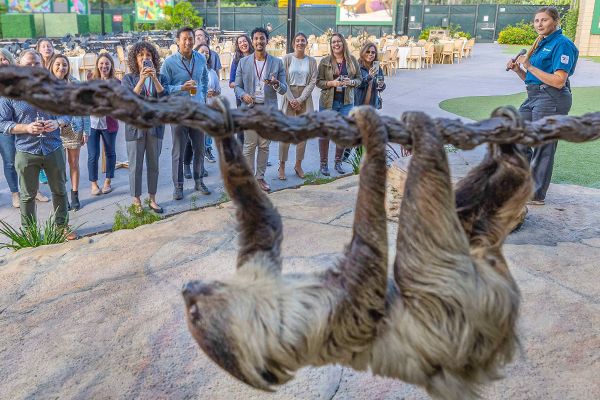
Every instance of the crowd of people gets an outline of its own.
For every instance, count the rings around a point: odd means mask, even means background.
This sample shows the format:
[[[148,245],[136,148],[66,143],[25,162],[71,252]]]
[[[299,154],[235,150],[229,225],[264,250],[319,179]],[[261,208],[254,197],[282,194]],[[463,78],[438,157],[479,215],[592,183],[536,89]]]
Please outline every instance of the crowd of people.
[[[2,98],[0,104],[0,147],[6,179],[13,196],[13,207],[21,209],[22,224],[26,225],[36,218],[36,201],[49,202],[39,191],[39,183],[49,183],[58,227],[70,233],[67,239],[74,239],[77,233],[68,231],[68,210],[80,210],[79,191],[80,176],[79,159],[81,146],[88,145],[88,172],[92,195],[110,194],[116,166],[116,144],[119,122],[110,116],[102,117],[57,116],[47,114],[23,102]],[[366,43],[361,50],[359,60],[352,56],[343,35],[335,33],[330,40],[331,55],[322,59],[318,66],[316,59],[306,54],[308,37],[300,31],[293,39],[294,52],[277,59],[266,51],[270,35],[268,29],[258,27],[249,34],[237,37],[229,84],[235,93],[237,107],[253,107],[258,104],[278,108],[278,94],[283,98],[281,111],[290,117],[315,110],[311,94],[316,86],[320,88],[319,110],[333,110],[346,115],[354,105],[368,104],[381,109],[380,94],[385,88],[382,70],[375,63],[378,48],[372,43]],[[204,29],[185,27],[177,30],[176,41],[179,50],[161,62],[157,49],[148,42],[137,42],[128,52],[128,72],[120,83],[140,96],[148,98],[179,96],[210,104],[222,92],[218,76],[221,66],[219,54],[210,49],[210,37]],[[211,193],[202,179],[208,175],[203,163],[216,161],[212,151],[212,138],[199,130],[181,125],[172,125],[172,161],[173,199],[183,200],[184,179],[193,179],[195,190],[207,196]],[[141,212],[142,181],[144,157],[146,161],[147,185],[151,209],[158,214],[164,210],[156,201],[160,157],[165,126],[158,126],[145,130],[125,125],[125,138],[129,167],[130,195]],[[45,38],[39,40],[35,49],[25,50],[17,63],[6,49],[0,49],[0,64],[47,68],[57,79],[78,82],[71,74],[69,58],[55,52],[51,41]],[[262,190],[271,190],[264,177],[268,162],[270,141],[261,137],[257,131],[247,130],[236,135],[243,145],[243,152]],[[96,60],[94,68],[87,79],[116,80],[114,59],[107,53],[101,53]],[[280,142],[278,179],[287,180],[285,168],[290,145]],[[322,174],[329,175],[328,162],[329,140],[319,139],[319,148]],[[294,171],[301,178],[306,177],[302,165],[307,142],[297,144]],[[101,140],[104,146],[106,166],[104,184],[98,185]],[[336,148],[335,171],[345,174],[342,163],[345,148]],[[70,196],[66,193],[69,177],[71,184]]]

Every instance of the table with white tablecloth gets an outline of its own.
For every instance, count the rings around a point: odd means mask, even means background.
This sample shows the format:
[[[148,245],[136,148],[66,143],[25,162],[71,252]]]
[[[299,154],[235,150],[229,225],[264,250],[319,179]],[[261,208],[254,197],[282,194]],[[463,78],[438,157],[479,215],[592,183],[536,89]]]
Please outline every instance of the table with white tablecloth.
[[[74,56],[72,57],[68,57],[69,62],[71,66],[71,75],[81,82],[83,81],[82,77],[81,77],[79,68],[83,66],[83,56]]]
[[[406,58],[410,56],[411,48],[412,47],[399,47],[398,50],[398,68],[401,69],[408,69],[408,62]],[[420,68],[421,66],[421,60],[417,60],[415,68]],[[424,47],[421,47],[421,56],[425,56],[425,51]],[[416,62],[411,60],[411,63],[412,63]],[[413,69],[413,64],[411,64],[411,69],[412,67]]]

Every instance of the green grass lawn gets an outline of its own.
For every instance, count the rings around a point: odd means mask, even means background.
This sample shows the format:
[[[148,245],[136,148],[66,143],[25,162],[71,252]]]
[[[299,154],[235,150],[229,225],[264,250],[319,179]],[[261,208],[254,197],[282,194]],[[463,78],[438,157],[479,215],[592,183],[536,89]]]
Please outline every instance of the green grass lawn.
[[[573,184],[600,189],[600,139],[593,142],[581,143],[572,143],[561,141],[558,146],[552,180],[553,183]],[[440,103],[440,108],[452,113],[475,120],[487,119],[495,108],[505,105],[512,105],[518,108],[526,97],[526,93],[519,93],[514,95],[500,96],[493,96],[465,97],[446,100]],[[570,115],[576,116],[591,112],[600,111],[600,87],[587,87],[583,88],[573,88],[573,104]]]

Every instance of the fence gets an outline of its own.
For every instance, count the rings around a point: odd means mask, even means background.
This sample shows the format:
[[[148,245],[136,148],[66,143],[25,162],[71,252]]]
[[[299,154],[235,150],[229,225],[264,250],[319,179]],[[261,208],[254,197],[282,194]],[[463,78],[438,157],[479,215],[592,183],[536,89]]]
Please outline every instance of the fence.
[[[429,27],[442,25],[442,19],[447,18],[448,24],[460,25],[461,31],[468,32],[480,42],[492,42],[497,39],[498,33],[508,25],[523,21],[532,22],[534,12],[543,4],[554,4],[562,14],[570,9],[571,0],[532,0],[523,5],[523,0],[441,0],[411,0],[408,28],[408,35],[418,37],[423,30]],[[223,3],[219,12],[217,3],[211,2],[193,3],[203,20],[206,27],[219,27],[224,30],[250,31],[257,26],[266,26],[269,22],[273,27],[273,34],[286,34],[287,8],[278,7],[278,2],[244,3],[245,7],[231,3]],[[365,26],[361,25],[345,26],[336,26],[336,7],[298,7],[297,12],[296,30],[311,34],[320,35],[330,28],[346,35],[355,35],[363,31],[378,36],[395,32],[404,32],[404,1],[398,0],[395,26]],[[104,8],[106,14],[134,14],[134,6],[113,6]],[[91,12],[96,15],[100,11],[97,5],[92,4]]]

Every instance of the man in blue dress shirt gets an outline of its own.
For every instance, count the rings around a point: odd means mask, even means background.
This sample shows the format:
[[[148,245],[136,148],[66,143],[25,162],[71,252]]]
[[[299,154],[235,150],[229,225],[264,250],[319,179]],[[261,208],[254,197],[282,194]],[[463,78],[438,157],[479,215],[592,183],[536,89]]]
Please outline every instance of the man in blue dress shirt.
[[[206,58],[201,54],[193,50],[194,44],[194,30],[190,27],[183,27],[177,31],[177,37],[176,41],[179,48],[178,52],[166,58],[162,65],[160,73],[168,78],[168,89],[172,96],[179,96],[191,98],[203,103],[207,95],[208,85],[208,74]],[[191,141],[195,156],[193,162],[193,175],[196,190],[205,195],[209,195],[211,193],[203,182],[203,174],[205,150],[204,133],[199,130],[179,125],[171,125],[173,141],[172,154],[172,171],[174,187],[173,197],[176,201],[183,199],[183,189],[184,179],[183,164],[185,148],[188,137]]]
[[[15,168],[17,172],[21,189],[20,206],[23,227],[26,226],[28,219],[36,221],[36,209],[35,198],[38,191],[40,170],[44,168],[52,194],[53,206],[56,211],[56,224],[61,229],[65,229],[68,221],[68,201],[66,187],[66,177],[65,158],[59,129],[71,124],[71,117],[67,116],[56,117],[37,110],[25,102],[0,97],[0,134],[15,135],[16,154],[15,159]],[[41,55],[34,50],[26,50],[21,54],[20,67],[41,67]],[[74,231],[67,236],[67,240],[73,240],[77,236]]]

